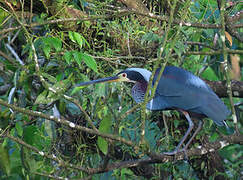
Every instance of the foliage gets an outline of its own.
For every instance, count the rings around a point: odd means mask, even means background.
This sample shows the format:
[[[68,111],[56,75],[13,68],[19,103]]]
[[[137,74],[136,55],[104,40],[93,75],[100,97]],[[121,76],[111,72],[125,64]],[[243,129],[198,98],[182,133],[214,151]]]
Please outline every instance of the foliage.
[[[140,146],[142,130],[140,108],[127,115],[125,114],[136,104],[132,101],[130,90],[130,84],[99,84],[87,87],[75,88],[75,84],[92,79],[109,76],[128,67],[140,67],[152,70],[155,64],[161,59],[166,62],[165,57],[169,56],[168,64],[183,67],[205,79],[217,81],[224,81],[225,74],[221,65],[224,60],[222,54],[207,55],[203,53],[222,49],[223,43],[220,37],[222,33],[220,29],[199,28],[184,26],[173,23],[172,28],[168,30],[168,22],[151,19],[147,20],[139,14],[128,12],[120,12],[119,7],[124,8],[123,4],[109,0],[101,1],[55,1],[51,4],[47,1],[36,1],[31,11],[27,5],[17,1],[10,3],[0,2],[0,29],[17,28],[14,30],[6,31],[0,39],[0,98],[6,102],[24,108],[25,112],[21,113],[0,105],[0,176],[4,179],[45,179],[61,177],[70,179],[87,177],[89,173],[67,166],[71,164],[85,169],[105,167],[109,163],[115,163],[148,157],[147,149],[157,153],[172,150],[185,132],[188,126],[176,111],[146,113],[145,136],[146,144],[139,149],[127,145],[121,141],[116,141],[103,136],[99,136],[78,130],[72,127],[77,125],[92,129],[92,124],[100,134],[109,134],[125,138]],[[212,158],[213,154],[207,154],[181,161],[161,163],[145,166],[144,170],[136,167],[116,168],[102,174],[98,173],[93,175],[93,179],[135,179],[138,175],[142,178],[163,179],[203,179],[216,176],[231,179],[240,179],[241,171],[240,166],[242,154],[242,146],[238,144],[233,144],[215,152],[219,155],[222,166],[214,167]],[[189,9],[184,1],[179,1],[175,9],[174,18],[187,22],[196,22],[204,24],[220,24],[221,20],[217,2],[204,0],[189,2]],[[192,148],[207,142],[214,141],[220,139],[220,134],[211,120],[205,119],[203,128],[192,143]],[[152,1],[146,0],[144,4],[152,13],[169,17],[172,6],[175,2],[169,1],[164,4],[159,1]],[[41,116],[28,115],[27,110],[37,111],[49,116],[67,120],[73,123],[68,125],[57,123]],[[242,43],[229,34],[225,36],[227,47],[233,49],[242,49]],[[233,15],[240,11],[237,4],[226,13]],[[61,161],[55,161],[49,157],[43,155],[42,152],[54,156]],[[80,20],[58,21],[56,20],[72,17]],[[201,55],[186,54],[189,51],[201,51]],[[199,42],[201,45],[190,45],[185,42]],[[230,106],[229,98],[225,98],[225,103]],[[235,103],[240,102],[241,98],[234,98]],[[228,121],[230,127],[234,126],[232,121]],[[146,175],[151,170],[153,177]],[[243,78],[241,69],[240,80]],[[242,54],[237,56],[242,60]],[[224,168],[221,172],[218,167]],[[241,61],[238,66],[243,66]],[[6,91],[1,89],[6,86]],[[242,118],[242,112],[238,115]],[[35,152],[35,147],[39,153]]]

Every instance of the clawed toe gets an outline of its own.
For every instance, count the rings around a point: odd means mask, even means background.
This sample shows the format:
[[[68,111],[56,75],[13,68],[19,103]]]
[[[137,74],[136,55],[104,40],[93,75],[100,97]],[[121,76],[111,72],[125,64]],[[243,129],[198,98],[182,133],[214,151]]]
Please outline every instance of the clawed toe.
[[[176,155],[178,153],[182,151],[178,149],[175,149],[175,150],[169,152],[165,152],[162,154],[173,156],[171,155]]]
[[[187,149],[185,148],[181,148],[183,149],[176,149],[172,151],[168,152],[163,152],[163,154],[171,156],[175,155],[181,152],[184,152],[186,157],[187,157]]]

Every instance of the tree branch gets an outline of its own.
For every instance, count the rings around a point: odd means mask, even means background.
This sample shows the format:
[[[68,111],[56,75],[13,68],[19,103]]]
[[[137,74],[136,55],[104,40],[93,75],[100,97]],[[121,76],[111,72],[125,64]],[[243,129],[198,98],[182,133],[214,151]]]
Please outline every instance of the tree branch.
[[[0,105],[10,108],[14,111],[15,111],[32,116],[36,117],[40,117],[46,119],[71,127],[71,128],[79,130],[90,134],[101,136],[101,137],[109,139],[118,141],[122,143],[126,144],[135,148],[139,148],[134,144],[135,143],[131,141],[113,134],[102,133],[86,127],[78,125],[63,118],[57,118],[53,116],[50,116],[40,112],[36,111],[29,110],[24,108],[21,108],[17,106],[10,104],[0,99]]]
[[[8,134],[8,132],[6,133],[2,133],[0,130],[1,134],[0,132],[0,137],[6,137],[19,144],[33,151],[42,156],[57,162],[60,166],[61,166],[69,168],[83,171],[87,173],[88,173],[88,169],[83,167],[74,165],[75,164],[68,163],[62,160],[55,156],[57,155],[53,154],[49,154],[40,150],[39,150],[35,147],[29,144],[28,144],[21,139],[19,138],[14,137]]]
[[[106,168],[101,167],[92,169],[90,169],[90,174],[94,174],[101,173],[109,171],[120,168],[128,168],[140,166],[147,164],[163,163],[167,162],[171,162],[185,159],[185,157],[187,155],[188,158],[190,157],[199,156],[213,152],[214,152],[228,145],[233,144],[243,144],[243,135],[240,135],[234,134],[229,136],[225,136],[221,139],[215,142],[207,143],[203,145],[196,148],[191,148],[193,149],[188,150],[186,155],[185,154],[184,152],[180,152],[175,156],[169,156],[164,154],[152,153],[148,154],[151,156],[149,158],[134,160],[132,160],[109,164]]]
[[[211,51],[205,52],[197,51],[199,52],[195,51],[189,51],[185,52],[185,55],[217,55],[222,54],[222,50],[219,50],[215,51]],[[236,50],[226,49],[227,53],[230,54],[243,54],[243,50]]]
[[[147,164],[163,163],[168,162],[176,161],[191,157],[199,156],[210,153],[214,152],[227,146],[231,144],[238,144],[242,145],[243,143],[243,135],[241,134],[235,134],[227,136],[224,136],[220,139],[214,142],[209,142],[195,148],[189,150],[188,149],[186,155],[184,152],[180,152],[176,155],[174,156],[170,156],[163,154],[151,152],[147,154],[150,156],[149,158],[134,160],[125,161],[108,164],[104,169],[103,165],[97,168],[86,168],[79,166],[74,165],[66,162],[57,158],[54,154],[50,155],[26,143],[22,140],[18,138],[12,136],[7,133],[1,133],[0,136],[2,137],[6,137],[27,148],[39,154],[40,155],[53,160],[59,163],[59,165],[70,168],[83,171],[90,175],[92,174],[96,174],[105,172],[113,170],[120,168],[128,168],[140,166]]]
[[[223,97],[228,97],[227,88],[227,86],[226,81],[214,81],[204,80],[213,90],[218,96],[222,98]],[[241,81],[231,80],[232,92],[233,97],[243,98],[243,82]]]

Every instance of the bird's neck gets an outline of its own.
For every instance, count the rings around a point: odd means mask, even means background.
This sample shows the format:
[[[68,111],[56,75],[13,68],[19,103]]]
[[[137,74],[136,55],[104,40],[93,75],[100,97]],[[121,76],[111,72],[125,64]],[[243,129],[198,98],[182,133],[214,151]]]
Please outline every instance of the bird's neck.
[[[132,91],[132,96],[136,102],[137,103],[143,102],[144,101],[144,97],[147,90],[148,83],[146,82],[136,82],[131,91]]]

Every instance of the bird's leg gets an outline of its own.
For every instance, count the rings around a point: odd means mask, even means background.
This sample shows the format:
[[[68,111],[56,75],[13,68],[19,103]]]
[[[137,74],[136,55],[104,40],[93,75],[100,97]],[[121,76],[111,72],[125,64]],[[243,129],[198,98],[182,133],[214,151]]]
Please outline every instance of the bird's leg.
[[[185,116],[189,124],[189,126],[187,130],[187,131],[183,137],[180,141],[176,148],[174,148],[176,149],[170,152],[165,152],[162,154],[170,155],[174,155],[178,153],[181,146],[184,142],[192,130],[194,125],[189,115],[186,111],[180,110]]]
[[[202,123],[203,125],[202,121],[199,121],[199,122],[198,126],[196,130],[193,134],[189,141],[187,143],[183,148],[181,151],[186,151],[191,142],[197,134],[201,129],[202,127]]]

